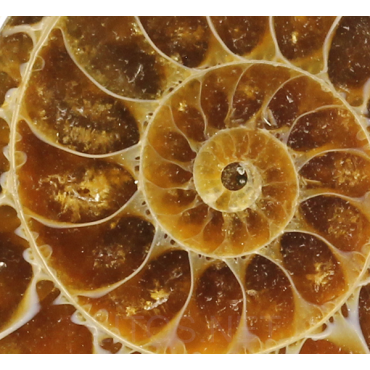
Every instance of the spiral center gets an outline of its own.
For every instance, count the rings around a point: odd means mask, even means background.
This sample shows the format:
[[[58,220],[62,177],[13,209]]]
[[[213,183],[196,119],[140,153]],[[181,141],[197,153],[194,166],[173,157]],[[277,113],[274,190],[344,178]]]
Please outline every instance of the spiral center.
[[[231,163],[224,168],[221,175],[221,182],[225,188],[231,191],[236,191],[241,189],[247,185],[248,179],[246,168],[244,167],[242,163],[236,162]]]
[[[273,204],[277,203],[279,207],[287,193],[285,182],[281,177],[282,172],[288,180],[293,199],[296,193],[296,179],[292,163],[289,158],[282,143],[271,135],[263,131],[239,127],[230,129],[221,130],[207,141],[200,149],[195,159],[193,168],[195,188],[204,203],[215,210],[227,213],[246,212],[250,208],[267,207],[266,203],[271,209]],[[284,186],[284,191],[279,192],[275,188]],[[290,202],[288,214],[292,205]]]

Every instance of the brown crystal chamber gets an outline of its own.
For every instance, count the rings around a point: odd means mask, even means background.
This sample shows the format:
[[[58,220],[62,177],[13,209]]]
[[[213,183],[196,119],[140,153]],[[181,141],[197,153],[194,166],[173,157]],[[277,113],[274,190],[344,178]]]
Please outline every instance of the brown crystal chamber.
[[[370,353],[370,277],[368,269],[370,249],[370,141],[369,132],[370,84],[370,17],[9,17],[0,32],[0,353]]]

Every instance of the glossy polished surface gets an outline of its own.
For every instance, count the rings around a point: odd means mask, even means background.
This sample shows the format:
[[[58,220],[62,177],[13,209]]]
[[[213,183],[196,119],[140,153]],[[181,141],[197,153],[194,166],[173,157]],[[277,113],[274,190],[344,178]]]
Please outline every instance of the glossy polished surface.
[[[368,126],[370,101],[369,18],[362,17],[9,17],[0,35],[0,353],[370,353],[370,277],[368,271],[370,231],[370,140]]]

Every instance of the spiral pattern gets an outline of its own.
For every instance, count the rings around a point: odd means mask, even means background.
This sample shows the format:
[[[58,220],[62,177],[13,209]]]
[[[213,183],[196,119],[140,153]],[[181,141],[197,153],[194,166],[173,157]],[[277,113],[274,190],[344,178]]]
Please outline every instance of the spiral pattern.
[[[0,160],[1,185],[0,206],[0,295],[7,297],[0,310],[0,352],[67,352],[62,339],[74,335],[71,352],[97,352],[97,342],[101,352],[208,353],[234,353],[283,352],[296,347],[301,353],[330,352],[369,352],[370,334],[368,261],[370,250],[370,145],[367,120],[370,104],[369,19],[365,17],[37,17],[10,17],[0,39],[0,145],[6,148]],[[32,338],[37,328],[51,334],[57,343],[55,347]],[[351,312],[357,312],[358,328],[349,329]],[[356,331],[357,339],[345,340],[348,330]]]

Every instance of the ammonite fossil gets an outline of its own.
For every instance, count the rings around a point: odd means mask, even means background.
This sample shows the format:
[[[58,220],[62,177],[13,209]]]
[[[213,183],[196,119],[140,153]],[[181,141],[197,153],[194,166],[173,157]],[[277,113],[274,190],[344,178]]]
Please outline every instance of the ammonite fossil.
[[[370,277],[368,269],[370,249],[370,149],[369,141],[370,75],[370,17],[9,17],[0,33],[0,161],[1,183],[0,208],[0,353],[134,353],[370,353]]]

